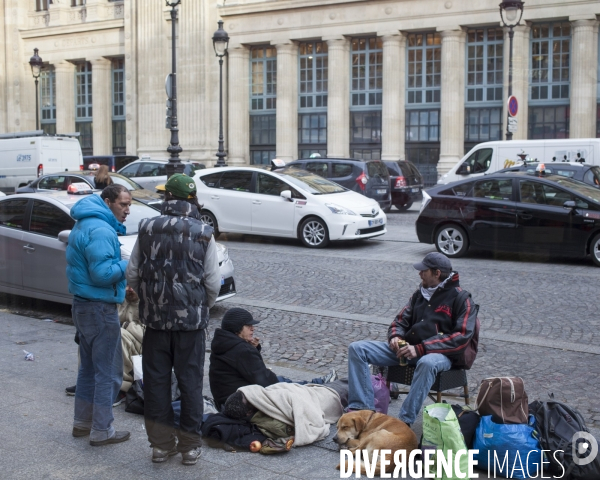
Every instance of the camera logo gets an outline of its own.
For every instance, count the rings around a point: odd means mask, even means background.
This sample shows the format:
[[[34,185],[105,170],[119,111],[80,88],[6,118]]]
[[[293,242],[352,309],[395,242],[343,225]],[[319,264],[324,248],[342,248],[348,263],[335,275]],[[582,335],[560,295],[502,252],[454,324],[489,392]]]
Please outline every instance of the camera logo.
[[[572,436],[572,454],[574,463],[579,466],[583,466],[593,462],[598,453],[598,444],[594,436],[586,432],[578,432]]]

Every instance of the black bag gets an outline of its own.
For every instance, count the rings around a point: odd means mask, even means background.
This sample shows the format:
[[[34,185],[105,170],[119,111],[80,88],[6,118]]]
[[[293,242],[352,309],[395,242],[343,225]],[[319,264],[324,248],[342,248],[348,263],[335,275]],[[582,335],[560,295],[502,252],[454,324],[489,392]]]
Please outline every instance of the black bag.
[[[578,458],[585,459],[591,454],[591,443],[582,438],[577,440],[574,446],[572,442],[573,436],[577,433],[582,432],[589,433],[582,416],[577,410],[563,403],[555,401],[543,402],[535,401],[529,404],[529,412],[534,415],[536,420],[536,429],[539,434],[539,440],[543,449],[552,451],[547,455],[551,470],[547,473],[564,480],[600,480],[600,457],[598,456],[590,463],[586,465],[576,465],[573,456],[573,448],[582,449],[587,443],[587,449],[579,450]]]
[[[143,387],[140,380],[135,380],[130,388],[126,393],[125,402],[126,405],[125,412],[143,415],[144,413],[144,398]]]
[[[466,406],[462,406],[457,404],[450,405],[458,418],[461,431],[468,449],[472,449],[476,430],[481,420],[480,414]]]

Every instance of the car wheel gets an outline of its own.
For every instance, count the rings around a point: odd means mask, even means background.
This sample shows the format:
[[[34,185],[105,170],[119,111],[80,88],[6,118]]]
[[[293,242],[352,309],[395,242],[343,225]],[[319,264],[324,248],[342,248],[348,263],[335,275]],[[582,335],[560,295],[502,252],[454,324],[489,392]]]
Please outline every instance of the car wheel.
[[[398,204],[394,205],[399,211],[406,211],[412,207],[413,203],[413,201],[408,201],[408,202],[402,205]]]
[[[300,238],[304,246],[311,248],[324,248],[329,242],[328,230],[325,222],[317,218],[313,217],[305,220],[303,222],[300,229]]]
[[[590,247],[590,252],[593,261],[596,266],[600,267],[600,234],[597,234],[592,240]]]
[[[204,210],[202,210],[200,214],[200,221],[212,227],[214,231],[213,235],[214,235],[215,240],[221,234],[218,230],[218,225],[217,221],[215,217],[211,212]]]
[[[469,241],[465,231],[460,227],[452,224],[448,224],[441,227],[436,234],[435,244],[438,251],[449,257],[456,258],[464,256],[469,248]]]

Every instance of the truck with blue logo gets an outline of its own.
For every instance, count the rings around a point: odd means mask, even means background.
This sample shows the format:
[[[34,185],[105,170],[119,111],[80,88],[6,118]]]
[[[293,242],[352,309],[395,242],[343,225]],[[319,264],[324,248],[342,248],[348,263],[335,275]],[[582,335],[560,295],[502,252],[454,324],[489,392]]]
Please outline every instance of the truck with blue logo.
[[[0,191],[7,193],[14,193],[17,188],[24,186],[44,174],[66,171],[83,170],[83,157],[78,137],[79,133],[59,135],[47,135],[41,130],[34,131],[0,134]]]

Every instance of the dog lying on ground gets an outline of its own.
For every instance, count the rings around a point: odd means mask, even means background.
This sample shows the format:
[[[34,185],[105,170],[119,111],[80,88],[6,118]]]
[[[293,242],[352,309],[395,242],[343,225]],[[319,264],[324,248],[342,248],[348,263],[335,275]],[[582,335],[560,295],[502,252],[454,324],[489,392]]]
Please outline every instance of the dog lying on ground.
[[[374,450],[392,450],[391,460],[396,450],[405,450],[407,458],[411,451],[418,448],[418,441],[416,436],[409,426],[397,418],[367,410],[348,412],[340,418],[337,424],[337,433],[333,440],[343,449],[347,449],[354,453],[357,450],[367,450],[371,459]],[[393,472],[395,466],[393,460],[385,467],[385,472]],[[361,461],[361,473],[366,474],[365,464]],[[375,473],[380,476],[380,463],[378,462]],[[336,469],[341,469],[339,464]]]

